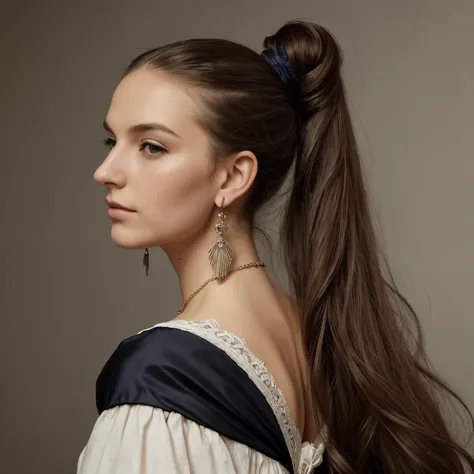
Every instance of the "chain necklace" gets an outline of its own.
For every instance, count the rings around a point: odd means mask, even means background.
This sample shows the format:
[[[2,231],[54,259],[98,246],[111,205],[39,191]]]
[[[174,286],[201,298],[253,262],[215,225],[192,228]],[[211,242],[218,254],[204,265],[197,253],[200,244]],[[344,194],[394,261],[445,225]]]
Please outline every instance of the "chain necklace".
[[[181,314],[185,307],[194,296],[196,295],[210,283],[218,278],[217,276],[213,276],[207,280],[195,291],[189,296],[183,304],[178,311],[177,315]],[[234,269],[230,270],[228,273],[253,267],[263,267],[266,265],[262,261],[258,260],[260,261],[251,262],[238,266]]]

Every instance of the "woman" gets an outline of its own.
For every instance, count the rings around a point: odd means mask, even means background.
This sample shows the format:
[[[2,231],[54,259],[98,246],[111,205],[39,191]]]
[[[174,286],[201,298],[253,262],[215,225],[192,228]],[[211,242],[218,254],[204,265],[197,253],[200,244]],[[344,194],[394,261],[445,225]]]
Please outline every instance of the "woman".
[[[122,342],[104,367],[97,381],[97,405],[100,415],[78,462],[79,474],[236,473],[240,474],[323,473],[463,473],[462,462],[474,471],[474,458],[448,433],[435,390],[441,389],[463,402],[429,370],[420,341],[412,352],[399,316],[406,313],[420,328],[414,311],[396,289],[391,278],[385,278],[340,73],[341,55],[336,41],[326,29],[312,23],[292,21],[264,40],[265,49],[260,55],[242,45],[222,39],[190,39],[148,51],[133,60],[114,93],[104,126],[110,153],[95,173],[95,180],[107,188],[113,241],[122,248],[145,249],[144,263],[148,275],[148,247],[159,246],[166,252],[179,278],[184,303],[173,320],[140,332]],[[288,175],[292,180],[281,236],[290,280],[291,296],[282,291],[266,274],[254,242],[256,212],[275,197]]]

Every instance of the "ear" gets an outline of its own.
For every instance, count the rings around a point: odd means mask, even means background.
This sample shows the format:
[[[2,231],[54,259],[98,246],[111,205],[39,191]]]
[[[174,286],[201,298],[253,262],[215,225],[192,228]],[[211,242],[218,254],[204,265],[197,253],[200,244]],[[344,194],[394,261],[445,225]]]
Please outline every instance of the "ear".
[[[223,162],[221,171],[219,174],[221,185],[215,202],[218,207],[222,204],[222,198],[225,197],[225,205],[226,207],[247,193],[254,181],[258,170],[258,162],[255,154],[247,150],[238,153],[229,157]]]

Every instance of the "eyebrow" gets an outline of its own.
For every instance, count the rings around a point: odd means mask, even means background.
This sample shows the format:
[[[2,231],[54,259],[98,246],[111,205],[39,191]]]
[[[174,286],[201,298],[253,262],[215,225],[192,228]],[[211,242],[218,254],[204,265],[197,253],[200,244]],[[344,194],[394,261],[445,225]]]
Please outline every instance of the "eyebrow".
[[[132,134],[136,134],[155,130],[164,132],[174,136],[181,139],[181,137],[175,132],[165,125],[160,123],[154,122],[149,123],[143,123],[134,125],[129,127],[128,133]],[[113,133],[112,129],[105,119],[103,123],[103,127],[107,132]]]

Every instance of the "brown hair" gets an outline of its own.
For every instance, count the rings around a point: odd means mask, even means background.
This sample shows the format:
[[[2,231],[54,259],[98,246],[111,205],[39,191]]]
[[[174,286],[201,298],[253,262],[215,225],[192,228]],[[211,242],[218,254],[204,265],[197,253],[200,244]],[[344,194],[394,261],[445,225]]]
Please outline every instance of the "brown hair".
[[[419,321],[413,309],[397,289],[376,239],[360,160],[340,72],[342,57],[338,43],[327,29],[309,22],[290,21],[264,40],[264,47],[273,49],[282,44],[299,82],[298,98],[295,105],[284,83],[262,56],[243,45],[223,39],[188,39],[150,50],[135,58],[126,70],[125,75],[142,66],[162,70],[191,87],[193,96],[200,106],[197,119],[210,136],[215,159],[221,159],[237,151],[252,150],[258,158],[259,170],[246,204],[246,213],[253,230],[256,212],[278,192],[292,168],[294,175],[281,233],[291,290],[301,312],[304,340],[311,365],[314,400],[318,426],[325,426],[326,453],[330,473],[439,474],[462,474],[464,464],[474,473],[474,458],[454,438],[447,427],[438,393],[448,394],[460,403],[473,420],[467,406],[431,369],[425,355]],[[415,323],[415,348],[410,348],[407,329],[409,320]]]

